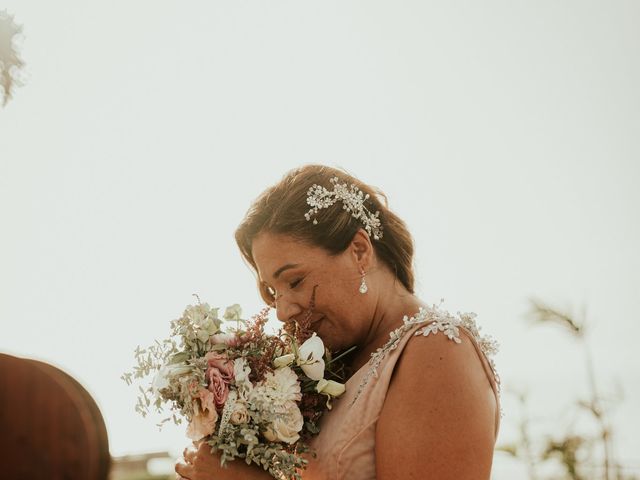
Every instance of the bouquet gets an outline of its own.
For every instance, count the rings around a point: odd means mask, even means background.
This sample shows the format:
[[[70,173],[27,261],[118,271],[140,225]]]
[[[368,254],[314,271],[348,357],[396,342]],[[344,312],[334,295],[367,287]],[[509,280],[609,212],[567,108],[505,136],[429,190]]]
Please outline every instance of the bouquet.
[[[304,322],[287,324],[275,334],[267,334],[264,330],[269,311],[268,307],[248,321],[241,318],[241,307],[236,304],[228,307],[220,319],[218,310],[198,300],[198,304],[187,306],[180,318],[171,322],[171,336],[145,349],[137,348],[135,354],[137,365],[121,377],[130,385],[134,378],[154,377],[145,389],[140,386],[136,411],[145,416],[153,405],[159,412],[168,405],[172,414],[160,422],[159,426],[172,419],[178,425],[184,418],[188,423],[187,436],[194,441],[204,440],[221,456],[221,463],[238,458],[262,467],[277,479],[300,479],[300,470],[305,468],[308,461],[302,454],[312,453],[308,441],[319,432],[318,422],[324,412],[331,408],[331,401],[345,391],[345,384],[326,377],[342,380],[342,370],[336,361],[345,354],[332,358],[322,341]]]

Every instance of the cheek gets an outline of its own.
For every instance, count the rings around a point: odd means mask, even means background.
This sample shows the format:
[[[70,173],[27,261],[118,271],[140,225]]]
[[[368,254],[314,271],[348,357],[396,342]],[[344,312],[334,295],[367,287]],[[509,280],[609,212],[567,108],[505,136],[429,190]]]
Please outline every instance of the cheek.
[[[354,295],[358,292],[359,284],[354,284],[346,279],[344,275],[332,275],[328,273],[320,277],[313,283],[318,285],[316,292],[317,299],[326,305],[332,306],[338,309],[341,309],[350,304],[355,300]]]
[[[314,327],[320,337],[331,350],[342,349],[352,346],[357,340],[359,332],[358,326],[355,321],[360,307],[358,293],[359,283],[355,284],[343,275],[331,275],[331,272],[325,272],[314,279],[311,286],[316,285],[315,311],[327,317]]]

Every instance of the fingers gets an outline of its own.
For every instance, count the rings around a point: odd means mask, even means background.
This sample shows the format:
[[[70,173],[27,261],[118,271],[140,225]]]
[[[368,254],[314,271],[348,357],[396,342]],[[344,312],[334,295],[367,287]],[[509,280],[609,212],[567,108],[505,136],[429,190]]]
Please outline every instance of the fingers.
[[[187,480],[192,478],[195,472],[193,465],[189,465],[181,463],[176,463],[175,468],[175,472],[179,475],[178,479],[183,479],[181,478],[187,479]]]
[[[210,445],[206,442],[201,442],[198,446],[197,453],[200,454],[211,454],[212,449]]]
[[[197,453],[197,451],[191,448],[185,448],[183,452],[183,457],[186,463],[188,464],[192,464],[195,457]]]

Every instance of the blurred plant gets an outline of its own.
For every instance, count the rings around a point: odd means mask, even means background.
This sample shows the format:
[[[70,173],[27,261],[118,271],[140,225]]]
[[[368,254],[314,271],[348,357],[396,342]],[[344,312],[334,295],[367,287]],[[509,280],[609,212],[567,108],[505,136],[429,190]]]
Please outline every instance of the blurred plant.
[[[577,435],[569,435],[558,441],[549,439],[545,450],[542,456],[542,460],[547,460],[551,458],[559,458],[566,470],[566,474],[573,480],[582,480],[587,478],[579,473],[579,451],[587,441],[584,437]]]
[[[21,83],[17,77],[17,71],[25,64],[19,56],[14,43],[14,37],[22,32],[22,27],[17,25],[13,21],[14,17],[9,15],[6,11],[0,11],[0,85],[4,91],[3,107],[5,106],[10,98],[12,98],[12,89],[14,85],[20,85]]]
[[[594,368],[593,357],[586,336],[586,327],[585,310],[584,306],[579,322],[569,314],[560,312],[538,300],[531,299],[531,309],[528,316],[534,324],[555,324],[568,330],[573,337],[581,343],[584,350],[590,397],[587,401],[578,400],[578,405],[590,412],[598,426],[600,440],[603,451],[604,463],[603,468],[604,480],[610,480],[612,471],[611,430],[607,420],[607,413],[603,405],[602,398],[599,394]],[[568,437],[559,442],[549,444],[546,453],[547,457],[560,453],[563,462],[569,474],[576,471],[575,458],[576,451],[582,443],[574,437]],[[577,475],[570,478],[579,478]]]
[[[553,324],[565,329],[581,344],[584,350],[589,389],[589,399],[576,401],[581,411],[588,413],[591,420],[595,423],[597,433],[590,435],[577,434],[570,430],[559,438],[548,437],[541,441],[536,442],[530,433],[529,427],[530,422],[526,409],[527,396],[522,393],[516,393],[523,412],[519,425],[519,436],[515,443],[501,446],[495,450],[504,452],[524,462],[527,466],[530,480],[540,479],[535,468],[544,462],[554,459],[559,461],[564,470],[564,478],[575,480],[593,479],[596,472],[601,472],[601,478],[605,480],[630,480],[635,477],[623,476],[622,467],[613,460],[611,444],[612,429],[608,421],[608,411],[600,394],[596,380],[593,358],[588,342],[584,307],[580,320],[569,314],[561,312],[537,300],[531,300],[531,309],[526,316],[535,324]],[[592,459],[597,458],[592,451],[595,447],[602,450],[602,465]]]
[[[519,392],[511,392],[516,395],[521,407],[521,413],[518,428],[519,437],[516,443],[498,446],[496,450],[501,451],[521,460],[526,464],[530,480],[538,480],[538,476],[536,470],[536,465],[539,459],[539,455],[534,450],[533,443],[530,432],[530,421],[527,409],[527,394]]]

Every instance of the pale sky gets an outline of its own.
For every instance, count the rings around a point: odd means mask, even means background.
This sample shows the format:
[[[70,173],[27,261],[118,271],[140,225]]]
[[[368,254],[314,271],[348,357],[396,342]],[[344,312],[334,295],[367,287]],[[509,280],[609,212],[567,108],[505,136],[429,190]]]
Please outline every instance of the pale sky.
[[[640,302],[640,3],[635,1],[439,2],[409,1],[112,1],[108,2],[8,0],[1,4],[23,27],[24,84],[0,113],[0,352],[45,360],[73,374],[93,394],[106,420],[112,455],[160,450],[179,452],[186,443],[182,427],[157,431],[154,419],[142,419],[134,413],[135,390],[118,379],[133,363],[132,349],[168,335],[168,325],[197,294],[218,307],[240,302],[249,316],[261,307],[252,276],[237,251],[232,234],[254,198],[289,169],[311,161],[340,167],[387,192],[391,208],[406,221],[416,241],[417,294],[429,303],[443,302],[448,311],[474,311],[483,330],[502,344],[496,361],[504,386],[500,445],[513,440],[520,412],[509,389],[528,390],[536,433],[554,435],[568,430],[575,420],[573,400],[588,391],[581,348],[564,331],[547,326],[529,327],[524,317],[531,296],[577,312],[585,305],[600,388],[612,398],[624,393],[612,418],[616,456],[640,473],[640,413],[640,365],[637,354]],[[493,479],[515,478],[521,467],[497,454]]]

